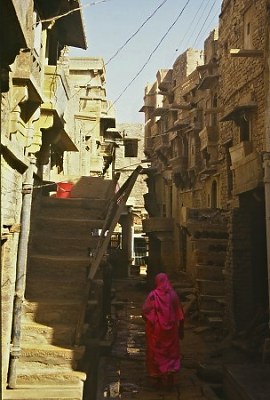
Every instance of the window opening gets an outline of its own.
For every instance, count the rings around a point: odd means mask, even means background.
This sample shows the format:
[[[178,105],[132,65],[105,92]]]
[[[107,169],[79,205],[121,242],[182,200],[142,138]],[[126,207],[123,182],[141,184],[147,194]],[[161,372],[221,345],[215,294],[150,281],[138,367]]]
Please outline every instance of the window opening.
[[[252,18],[254,18],[254,7],[252,6],[245,12],[244,17],[244,48],[247,49],[251,49],[253,48],[252,37],[253,31],[254,29],[252,23]]]
[[[215,179],[212,183],[211,192],[211,208],[217,208],[217,183]]]
[[[250,123],[249,119],[245,113],[240,116],[238,123],[240,130],[240,142],[245,141],[249,141],[250,139]]]

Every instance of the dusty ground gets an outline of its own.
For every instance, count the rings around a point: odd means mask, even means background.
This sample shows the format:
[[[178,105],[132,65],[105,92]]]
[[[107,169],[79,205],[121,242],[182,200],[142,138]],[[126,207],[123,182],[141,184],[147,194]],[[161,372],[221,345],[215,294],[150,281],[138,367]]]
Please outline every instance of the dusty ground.
[[[116,279],[113,285],[116,294],[113,302],[114,316],[117,323],[117,334],[116,339],[110,352],[102,358],[99,369],[97,400],[109,398],[156,400],[182,399],[180,400],[222,399],[222,387],[221,382],[223,362],[240,362],[244,355],[228,347],[221,334],[220,330],[210,329],[197,319],[187,315],[185,323],[185,339],[181,342],[182,366],[177,384],[172,392],[154,388],[148,378],[145,369],[145,347],[144,322],[141,317],[141,307],[147,294],[147,290],[144,278],[136,276],[128,279]]]

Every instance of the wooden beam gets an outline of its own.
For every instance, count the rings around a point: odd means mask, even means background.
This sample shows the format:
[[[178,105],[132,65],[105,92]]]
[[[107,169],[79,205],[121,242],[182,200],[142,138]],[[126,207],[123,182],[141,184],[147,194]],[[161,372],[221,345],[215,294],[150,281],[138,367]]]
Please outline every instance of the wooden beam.
[[[102,230],[100,237],[95,253],[94,257],[92,261],[89,274],[87,279],[93,280],[96,273],[109,244],[115,227],[120,218],[121,215],[124,210],[126,203],[138,176],[143,169],[141,166],[138,166],[119,190],[115,195],[111,201],[105,221]]]
[[[264,55],[264,51],[263,50],[251,49],[230,49],[230,53],[231,57],[261,57]]]

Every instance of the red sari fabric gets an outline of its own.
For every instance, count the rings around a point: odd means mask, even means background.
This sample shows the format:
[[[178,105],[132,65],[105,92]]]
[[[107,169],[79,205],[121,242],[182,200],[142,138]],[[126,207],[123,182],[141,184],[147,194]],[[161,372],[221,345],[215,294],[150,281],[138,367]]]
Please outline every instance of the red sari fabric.
[[[149,375],[153,377],[159,377],[165,374],[176,372],[180,370],[180,349],[178,327],[179,329],[179,321],[185,319],[181,308],[178,296],[172,287],[166,274],[161,273],[157,275],[155,280],[156,288],[150,292],[145,301],[142,312],[146,323],[146,364]]]

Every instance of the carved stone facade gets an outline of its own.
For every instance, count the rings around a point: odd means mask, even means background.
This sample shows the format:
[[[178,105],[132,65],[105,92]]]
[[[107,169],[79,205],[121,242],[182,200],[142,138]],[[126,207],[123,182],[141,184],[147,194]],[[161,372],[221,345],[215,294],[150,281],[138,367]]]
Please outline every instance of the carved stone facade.
[[[147,245],[142,229],[142,222],[147,214],[144,205],[144,194],[147,190],[147,186],[145,182],[145,176],[140,174],[137,179],[130,195],[127,201],[125,210],[119,221],[121,229],[116,230],[116,234],[122,233],[122,248],[125,255],[126,273],[132,269],[132,265],[136,265],[137,271],[140,267],[145,265],[145,256],[147,256]],[[114,172],[120,175],[118,182],[120,188],[139,164],[143,166],[144,156],[144,128],[142,124],[128,123],[118,123],[117,129],[123,140],[118,142],[118,146],[116,149],[116,155],[114,163]],[[127,146],[127,142],[131,146],[135,147],[137,151],[133,153]]]
[[[115,129],[115,113],[111,103],[107,100],[105,83],[106,75],[104,62],[102,58],[69,58],[68,56],[67,60],[69,72],[68,73],[71,90],[71,95],[68,107],[67,116],[67,125],[70,132],[73,132],[73,136],[79,152],[66,152],[64,158],[64,167],[61,174],[67,177],[86,175],[112,177],[112,162],[115,152],[115,138],[110,136],[110,129]]]
[[[256,315],[262,311],[267,314],[269,298],[269,288],[267,282],[269,271],[270,255],[266,253],[270,238],[267,232],[267,223],[270,206],[267,194],[269,187],[266,177],[269,173],[269,165],[264,162],[264,157],[269,158],[269,124],[267,124],[267,115],[269,115],[269,69],[266,62],[269,57],[269,2],[261,0],[256,2],[250,1],[224,1],[220,18],[219,59],[220,88],[219,93],[220,99],[223,109],[220,120],[220,153],[223,159],[219,169],[221,178],[220,188],[222,207],[227,208],[230,212],[228,231],[229,236],[226,263],[227,302],[226,319],[236,331],[246,328],[251,315]]]
[[[223,1],[220,17],[219,29],[214,30],[205,41],[203,53],[190,49],[178,57],[171,70],[159,70],[153,85],[145,88],[144,106],[140,111],[145,112],[145,153],[151,165],[146,171],[149,192],[145,197],[149,218],[143,229],[153,243],[149,258],[153,260],[153,273],[163,269],[172,274],[184,269],[192,275],[197,286],[200,311],[210,322],[220,322],[224,328],[232,332],[240,331],[248,325],[251,316],[261,309],[268,311],[269,288],[267,282],[269,271],[269,224],[269,62],[269,1],[264,0],[256,1]],[[169,255],[162,250],[164,240],[169,240],[174,250]],[[174,219],[169,229],[168,224],[169,218]]]
[[[16,359],[19,348],[12,343],[12,325],[14,318],[14,304],[21,308],[24,294],[25,269],[19,273],[18,264],[25,267],[27,255],[27,242],[20,242],[27,237],[30,221],[31,201],[33,185],[38,185],[46,176],[44,165],[50,163],[54,152],[61,158],[65,150],[74,150],[74,145],[65,130],[64,112],[69,95],[69,90],[64,71],[59,60],[67,45],[86,48],[86,44],[80,11],[73,12],[63,18],[56,18],[79,7],[79,1],[70,2],[66,0],[50,2],[27,0],[23,2],[7,0],[1,4],[1,14],[3,11],[3,20],[1,24],[1,38],[6,42],[1,45],[1,202],[2,209],[1,216],[1,284],[2,350],[2,388],[6,387],[10,356]]]

